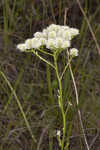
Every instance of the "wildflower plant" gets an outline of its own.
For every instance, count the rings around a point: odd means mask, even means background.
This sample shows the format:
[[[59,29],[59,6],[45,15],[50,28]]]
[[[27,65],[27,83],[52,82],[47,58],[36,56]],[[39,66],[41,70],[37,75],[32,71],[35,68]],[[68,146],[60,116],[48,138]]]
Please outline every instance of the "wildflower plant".
[[[69,104],[65,110],[63,98],[62,80],[62,79],[65,72],[68,67],[68,66],[73,58],[73,57],[78,56],[78,50],[75,48],[71,48],[70,50],[71,44],[71,40],[76,36],[79,34],[79,30],[75,28],[70,28],[69,26],[65,26],[61,25],[52,24],[49,26],[41,32],[37,32],[35,33],[33,38],[29,39],[28,39],[23,43],[17,45],[17,48],[22,52],[31,52],[33,53],[43,61],[52,67],[55,71],[59,86],[58,91],[58,95],[57,95],[59,107],[62,115],[63,121],[63,129],[62,138],[60,135],[60,131],[57,132],[57,138],[60,146],[62,150],[66,149],[65,137],[66,133],[66,117],[67,111],[70,105]],[[58,61],[58,57],[61,52],[67,50],[69,56],[68,56],[69,58],[67,63],[64,67],[63,72],[60,74],[58,70],[58,64],[57,66]],[[54,62],[52,63],[41,56],[39,52],[41,52],[52,57],[53,57]],[[46,50],[49,49],[49,52]]]

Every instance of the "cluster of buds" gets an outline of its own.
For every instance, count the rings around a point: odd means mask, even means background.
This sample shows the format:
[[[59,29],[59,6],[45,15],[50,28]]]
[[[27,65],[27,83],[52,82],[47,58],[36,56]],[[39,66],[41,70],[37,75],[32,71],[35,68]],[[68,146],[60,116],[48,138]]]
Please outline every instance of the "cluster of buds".
[[[19,50],[23,52],[30,49],[38,49],[42,46],[46,46],[46,48],[47,48],[54,51],[58,49],[61,49],[62,50],[70,47],[71,46],[71,42],[72,38],[73,38],[77,35],[79,34],[79,30],[75,28],[71,28],[68,26],[64,26],[53,24],[52,24],[49,26],[41,32],[37,32],[35,33],[33,38],[29,39],[26,40],[25,43],[18,44],[17,47]],[[73,48],[71,49],[70,50],[70,55],[74,56],[78,56],[78,50],[74,48]]]

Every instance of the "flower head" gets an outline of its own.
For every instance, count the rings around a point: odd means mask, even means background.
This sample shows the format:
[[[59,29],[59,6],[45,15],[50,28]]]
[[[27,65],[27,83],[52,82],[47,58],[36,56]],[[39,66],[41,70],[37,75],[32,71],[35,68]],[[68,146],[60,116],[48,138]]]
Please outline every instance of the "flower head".
[[[69,40],[65,40],[67,41],[63,41],[62,48],[64,49],[70,47],[71,44]]]
[[[47,40],[44,38],[40,38],[40,41],[41,45],[46,45]]]
[[[59,37],[63,38],[63,35],[65,31],[63,28],[60,28],[58,32],[57,33],[57,37]]]
[[[56,37],[56,32],[54,31],[50,31],[52,32],[48,32],[48,41],[49,39],[50,38],[51,38],[55,39]]]
[[[44,28],[42,34],[43,32],[43,38],[46,38],[47,40],[48,36],[48,31],[45,29]]]
[[[27,39],[25,42],[25,48],[27,49],[31,49],[32,47],[32,40],[31,39]]]
[[[58,37],[55,39],[55,48],[62,48],[63,40],[62,38]]]
[[[26,47],[24,43],[20,43],[22,44],[18,44],[17,47],[21,52],[24,52],[26,49]]]
[[[46,44],[46,47],[49,49],[54,49],[56,44],[55,40],[53,39],[49,39]]]
[[[79,34],[79,30],[75,28],[70,28],[71,37],[73,38],[73,37],[78,35]]]
[[[58,31],[60,27],[60,26],[55,24],[51,24],[47,29],[49,31]]]
[[[69,51],[70,56],[74,57],[77,56],[78,56],[78,50],[75,48],[70,49],[70,53]]]
[[[36,32],[34,35],[35,38],[42,38],[43,37],[43,33],[41,32]]]
[[[41,43],[39,39],[37,38],[32,38],[32,48],[37,49],[41,46]]]
[[[71,40],[71,34],[70,30],[65,30],[63,33],[63,38],[66,40]]]

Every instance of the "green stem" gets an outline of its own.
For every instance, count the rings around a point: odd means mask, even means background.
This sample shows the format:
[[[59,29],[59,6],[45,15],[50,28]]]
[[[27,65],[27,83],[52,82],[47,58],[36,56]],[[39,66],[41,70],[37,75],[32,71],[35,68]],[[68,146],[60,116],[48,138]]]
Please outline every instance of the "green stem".
[[[59,74],[58,70],[57,61],[57,56],[55,52],[54,57],[54,61],[55,69],[58,81],[59,85],[59,90],[60,94],[59,92],[60,96],[60,100],[62,101],[62,85]]]
[[[37,51],[32,50],[29,52],[33,52],[36,56],[40,58],[40,60],[44,61],[46,63],[51,66],[51,67],[55,69],[54,65],[39,55]]]
[[[63,131],[63,135],[62,139],[61,150],[64,150],[64,143],[65,139],[66,127],[66,117],[64,113],[63,114],[63,125],[64,123]]]
[[[57,56],[55,52],[54,57],[54,63],[57,77],[59,86],[59,99],[58,97],[59,102],[59,106],[62,114],[63,120],[63,136],[61,142],[61,150],[65,149],[64,148],[65,135],[66,131],[66,116],[64,112],[63,102],[62,93],[62,85],[61,81],[58,70],[57,61]]]
[[[65,67],[60,77],[60,80],[62,80],[63,76],[69,65],[71,63],[72,57],[71,57]]]
[[[50,53],[45,51],[40,48],[38,50],[43,53],[47,55],[53,56],[54,55]]]

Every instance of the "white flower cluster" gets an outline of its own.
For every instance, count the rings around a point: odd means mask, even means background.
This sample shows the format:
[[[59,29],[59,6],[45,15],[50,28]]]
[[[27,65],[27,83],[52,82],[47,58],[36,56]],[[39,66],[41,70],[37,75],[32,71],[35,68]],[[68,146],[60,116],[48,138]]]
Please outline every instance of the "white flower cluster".
[[[78,50],[76,48],[72,48],[71,50],[70,48],[70,55],[73,56],[78,56]]]
[[[79,34],[79,30],[75,28],[71,28],[68,26],[63,26],[52,24],[50,26],[45,29],[41,32],[37,32],[35,33],[33,38],[32,39],[28,39],[24,42],[26,43],[19,44],[18,43],[17,48],[21,50],[22,51],[24,51],[28,49],[37,49],[44,45],[47,46],[45,47],[52,50],[59,49],[65,49],[69,47],[70,47],[72,38]],[[79,53],[75,54],[77,53],[74,54],[76,55]]]

